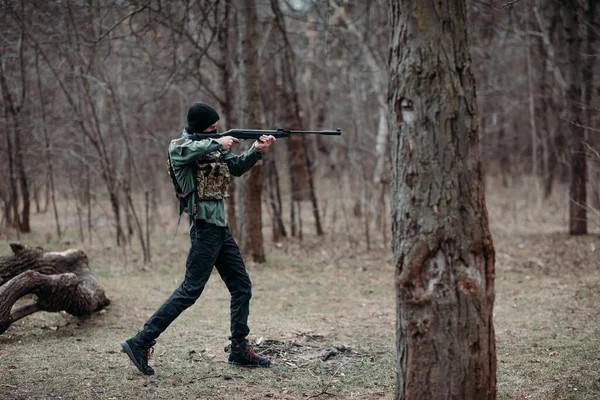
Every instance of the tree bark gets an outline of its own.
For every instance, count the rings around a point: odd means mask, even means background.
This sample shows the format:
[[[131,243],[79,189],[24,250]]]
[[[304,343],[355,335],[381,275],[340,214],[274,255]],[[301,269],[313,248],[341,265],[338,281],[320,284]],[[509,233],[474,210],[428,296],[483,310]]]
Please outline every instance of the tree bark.
[[[391,29],[389,106],[392,137],[393,188],[392,192],[393,238],[397,301],[397,378],[396,399],[496,399],[496,359],[493,320],[495,254],[486,210],[479,152],[479,130],[474,79],[470,67],[469,41],[466,27],[467,14],[465,0],[442,0],[432,3],[415,0],[389,0]]]
[[[89,268],[87,256],[83,251],[71,249],[63,252],[46,252],[40,248],[33,248],[13,243],[11,247],[13,255],[0,258],[0,334],[6,331],[11,324],[19,319],[38,311],[58,312],[63,310],[72,315],[80,317],[88,315],[109,305],[110,301]],[[34,294],[38,297],[35,301],[15,309],[11,309],[16,301],[27,294]]]

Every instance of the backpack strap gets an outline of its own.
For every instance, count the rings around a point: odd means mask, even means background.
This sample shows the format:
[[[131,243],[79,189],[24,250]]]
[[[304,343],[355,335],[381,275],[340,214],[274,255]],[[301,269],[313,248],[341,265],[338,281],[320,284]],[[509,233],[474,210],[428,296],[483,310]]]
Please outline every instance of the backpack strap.
[[[188,199],[190,195],[195,197],[197,192],[195,184],[191,191],[184,193],[181,189],[177,181],[172,165],[170,154],[168,153],[167,163],[168,167],[168,173],[170,177],[173,184],[175,190],[175,194],[179,202],[179,206],[178,219],[176,230],[173,236],[172,240],[173,242],[177,234],[183,212],[184,213],[193,217],[195,223],[195,216],[198,211],[197,201],[193,201],[194,206],[192,212],[188,208]]]

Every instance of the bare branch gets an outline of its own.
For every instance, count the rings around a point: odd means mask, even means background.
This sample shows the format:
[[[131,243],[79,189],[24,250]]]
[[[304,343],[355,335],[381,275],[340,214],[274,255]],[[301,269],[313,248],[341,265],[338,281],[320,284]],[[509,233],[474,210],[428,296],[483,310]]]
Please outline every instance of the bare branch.
[[[587,147],[589,151],[596,155],[599,161],[600,159],[600,152],[599,152],[593,148],[592,148],[590,144],[586,142],[583,142],[583,144]]]
[[[514,0],[510,1],[506,3],[502,6],[504,8],[512,5],[519,2],[521,0]]]
[[[128,19],[131,18],[137,14],[141,12],[147,8],[151,1],[152,0],[149,0],[143,5],[139,8],[133,11],[119,20],[110,28],[96,39],[95,41],[98,42],[105,38],[108,35],[121,24]]]

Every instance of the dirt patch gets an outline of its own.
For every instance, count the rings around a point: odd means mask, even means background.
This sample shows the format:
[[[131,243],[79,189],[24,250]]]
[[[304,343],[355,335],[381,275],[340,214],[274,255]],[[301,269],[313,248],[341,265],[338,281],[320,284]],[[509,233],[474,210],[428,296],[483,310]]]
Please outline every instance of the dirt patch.
[[[268,340],[263,340],[261,338],[256,341],[255,346],[256,352],[261,355],[274,359],[283,360],[287,366],[293,369],[298,368],[301,364],[309,365],[318,360],[325,362],[335,359],[338,360],[347,358],[368,357],[374,359],[370,353],[350,348],[342,344],[332,345],[328,344],[316,345],[294,341]],[[320,337],[319,341],[325,341],[324,337],[320,335],[310,335]],[[224,351],[229,352],[230,346],[227,346]]]

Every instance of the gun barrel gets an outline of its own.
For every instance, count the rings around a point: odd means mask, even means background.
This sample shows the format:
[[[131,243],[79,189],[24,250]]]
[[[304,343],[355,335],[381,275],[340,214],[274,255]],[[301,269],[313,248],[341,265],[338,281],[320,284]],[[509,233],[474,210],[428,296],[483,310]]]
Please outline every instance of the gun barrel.
[[[334,130],[320,130],[316,131],[296,130],[290,130],[289,133],[292,134],[311,134],[332,135],[341,135],[341,130],[342,129],[338,128]]]

